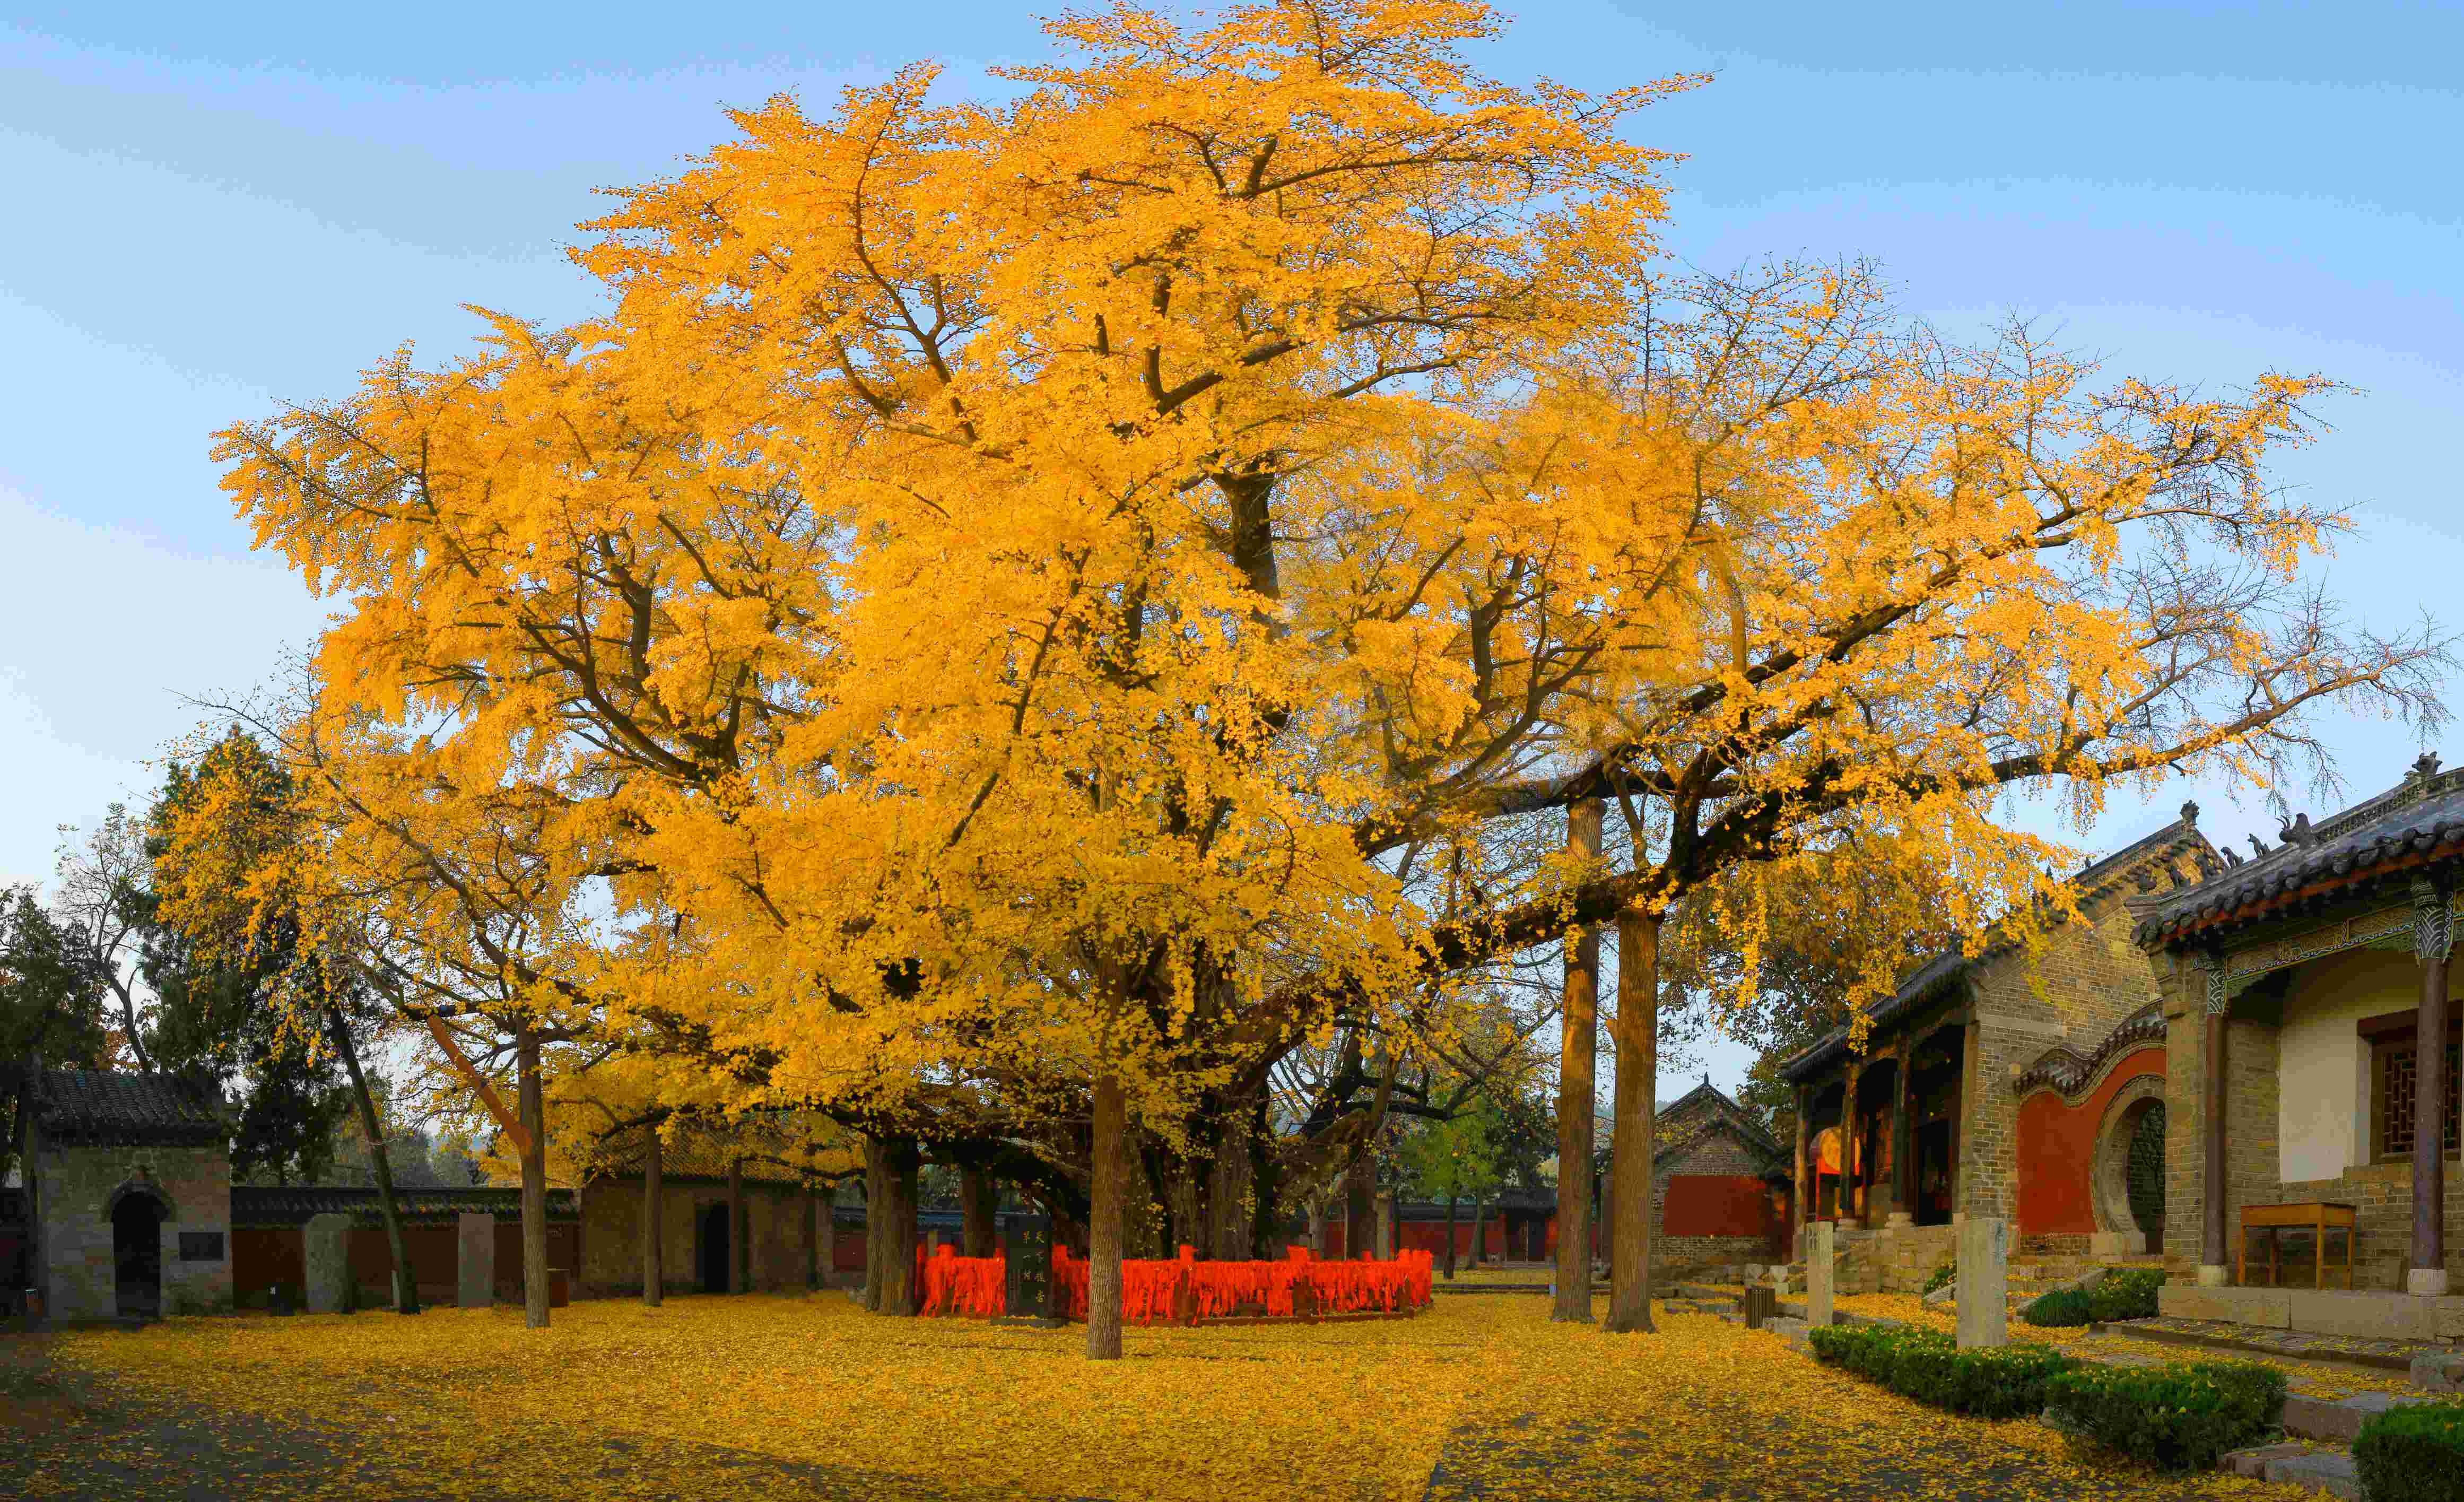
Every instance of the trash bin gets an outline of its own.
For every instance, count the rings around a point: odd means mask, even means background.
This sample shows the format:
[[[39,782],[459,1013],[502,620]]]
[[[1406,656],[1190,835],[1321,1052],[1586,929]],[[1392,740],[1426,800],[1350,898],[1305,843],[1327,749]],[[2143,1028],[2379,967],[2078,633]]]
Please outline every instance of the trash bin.
[[[1776,1290],[1768,1286],[1749,1286],[1742,1296],[1743,1313],[1746,1326],[1749,1329],[1762,1329],[1776,1313]]]

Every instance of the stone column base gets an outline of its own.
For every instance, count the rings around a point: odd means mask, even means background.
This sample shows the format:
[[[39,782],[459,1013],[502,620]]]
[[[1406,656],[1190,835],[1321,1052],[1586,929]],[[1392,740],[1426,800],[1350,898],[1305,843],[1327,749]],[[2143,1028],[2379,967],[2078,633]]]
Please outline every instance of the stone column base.
[[[2145,1255],[2146,1251],[2146,1237],[2145,1231],[2134,1230],[2125,1231],[2097,1232],[2091,1234],[2091,1256]]]
[[[2416,1269],[2409,1270],[2407,1276],[2407,1292],[2413,1295],[2437,1297],[2446,1295],[2449,1288],[2449,1276],[2444,1269]]]
[[[2201,1264],[2197,1269],[2196,1283],[2198,1287],[2228,1287],[2231,1282],[2231,1270],[2228,1266]]]
[[[1913,1218],[1909,1212],[1894,1210],[1887,1215],[1884,1229],[1892,1229],[1913,1226]]]

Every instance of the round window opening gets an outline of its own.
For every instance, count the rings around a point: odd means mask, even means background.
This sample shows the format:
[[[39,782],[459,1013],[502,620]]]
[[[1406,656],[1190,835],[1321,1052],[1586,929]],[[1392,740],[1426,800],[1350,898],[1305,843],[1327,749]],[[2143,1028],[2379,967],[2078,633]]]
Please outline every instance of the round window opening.
[[[2127,1147],[2126,1175],[2126,1202],[2133,1223],[2152,1240],[2161,1236],[2165,1218],[2165,1152],[2166,1110],[2159,1100],[2144,1108],[2132,1129]]]

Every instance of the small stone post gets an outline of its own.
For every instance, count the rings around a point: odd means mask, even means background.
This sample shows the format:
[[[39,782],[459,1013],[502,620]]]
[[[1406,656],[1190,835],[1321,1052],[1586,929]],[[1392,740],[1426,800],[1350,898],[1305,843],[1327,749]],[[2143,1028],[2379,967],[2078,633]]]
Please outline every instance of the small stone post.
[[[347,1313],[353,1290],[348,1258],[348,1248],[352,1218],[345,1213],[324,1213],[310,1217],[303,1231],[305,1295],[307,1311],[312,1314]]]
[[[457,1228],[457,1306],[464,1308],[490,1308],[495,1300],[495,1216],[483,1212],[466,1212],[459,1215]]]
[[[1970,1215],[1960,1225],[1957,1259],[1957,1346],[1962,1349],[2001,1346],[2007,1343],[2008,1250],[2007,1223],[2001,1218]]]
[[[1815,1223],[1812,1228],[1807,1256],[1807,1319],[1810,1328],[1828,1327],[1834,1322],[1835,1263],[1835,1224],[1828,1220]]]

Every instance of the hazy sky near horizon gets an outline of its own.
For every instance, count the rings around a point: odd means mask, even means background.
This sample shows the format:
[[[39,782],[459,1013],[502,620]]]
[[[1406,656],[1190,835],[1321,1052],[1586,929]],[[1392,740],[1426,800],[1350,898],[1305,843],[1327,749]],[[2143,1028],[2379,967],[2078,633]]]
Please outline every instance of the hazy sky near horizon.
[[[253,555],[206,455],[213,428],[346,390],[360,370],[407,341],[434,360],[468,342],[471,302],[552,320],[593,312],[595,293],[562,256],[598,187],[655,179],[729,133],[721,109],[793,90],[814,104],[924,55],[943,63],[950,91],[986,89],[985,67],[1043,54],[1032,10],[1012,6],[484,7],[449,0],[420,9],[20,5],[0,11],[0,168],[11,222],[0,237],[0,881],[47,876],[59,823],[92,820],[114,798],[142,803],[163,745],[197,720],[186,697],[249,690],[317,629],[324,610],[278,563]],[[1775,255],[1878,259],[1912,311],[1956,328],[2010,314],[2035,319],[2118,373],[2231,387],[2266,369],[2324,372],[2356,387],[2321,408],[2335,431],[2278,473],[2358,520],[2322,575],[2355,616],[2392,630],[2429,614],[2463,625],[2464,493],[2448,444],[2464,427],[2463,7],[2432,5],[1962,5],[1689,7],[1568,0],[1506,6],[1517,23],[1480,55],[1492,74],[1602,89],[1675,73],[1712,73],[1712,83],[1646,110],[1635,138],[1688,156],[1672,169],[1670,252],[1712,268]],[[2254,793],[2176,782],[2069,836],[2102,850],[2148,831],[2195,795],[2216,837],[2275,829]],[[2411,732],[2364,716],[2322,720],[2352,797],[2387,785],[2418,748]],[[1704,1063],[1727,1086],[1743,1071],[1743,1050],[1717,1048]],[[2336,802],[2290,788],[2295,807]],[[2055,829],[2050,806],[2019,815]]]

